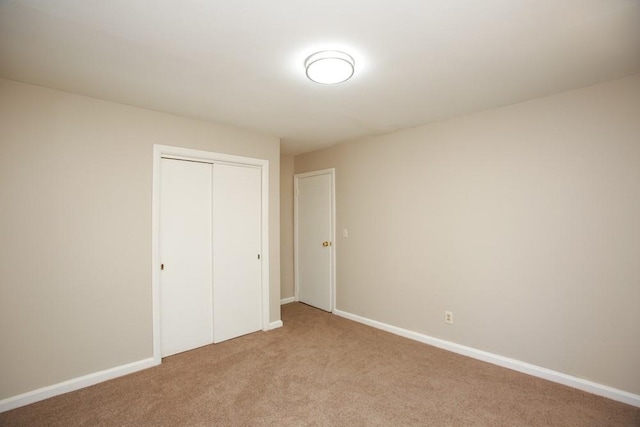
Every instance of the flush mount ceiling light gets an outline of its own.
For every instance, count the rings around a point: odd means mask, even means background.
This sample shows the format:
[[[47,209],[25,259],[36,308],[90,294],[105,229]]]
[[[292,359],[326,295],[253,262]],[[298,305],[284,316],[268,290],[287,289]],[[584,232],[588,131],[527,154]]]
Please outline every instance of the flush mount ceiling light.
[[[354,59],[349,55],[343,52],[330,50],[326,50],[315,53],[308,57],[305,62],[306,74],[309,79],[317,83],[330,85],[344,82],[350,79],[354,73]]]

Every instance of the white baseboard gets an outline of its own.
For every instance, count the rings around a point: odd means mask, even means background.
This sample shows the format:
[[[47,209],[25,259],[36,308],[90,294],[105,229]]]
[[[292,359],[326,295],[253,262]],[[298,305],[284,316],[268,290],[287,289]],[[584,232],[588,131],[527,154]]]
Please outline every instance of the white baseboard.
[[[148,358],[143,360],[100,371],[52,385],[0,400],[0,413],[23,406],[66,393],[139,371],[158,365],[157,361],[152,358]]]
[[[635,394],[524,362],[447,341],[366,318],[336,309],[333,313],[339,316],[413,340],[456,353],[564,385],[640,408],[640,395]],[[56,396],[149,368],[160,364],[153,357],[97,372],[49,386],[0,400],[0,413]],[[269,329],[273,330],[283,326],[283,321],[270,322]]]
[[[366,325],[426,344],[496,365],[578,389],[590,393],[601,396],[640,408],[640,395],[635,394],[545,368],[514,359],[502,356],[451,342],[387,324],[335,309],[334,314]]]
[[[283,324],[282,320],[278,320],[278,321],[271,322],[269,326],[269,330],[271,330],[279,328],[283,326]]]
[[[161,359],[149,358],[143,360],[97,372],[52,385],[0,400],[0,413],[24,406],[49,398],[87,387],[112,379],[126,375],[161,364]],[[282,319],[269,323],[269,330],[277,329],[283,326]]]
[[[281,306],[282,305],[294,302],[295,301],[295,297],[290,297],[281,299],[280,304],[281,302]]]

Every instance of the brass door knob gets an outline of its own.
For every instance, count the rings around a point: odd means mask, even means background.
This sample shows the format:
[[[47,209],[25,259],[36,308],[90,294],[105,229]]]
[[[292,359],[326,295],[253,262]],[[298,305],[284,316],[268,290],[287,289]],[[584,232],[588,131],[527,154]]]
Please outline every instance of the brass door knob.
[[[326,242],[323,242],[323,247],[327,247],[331,245],[332,244],[328,241],[324,241]]]

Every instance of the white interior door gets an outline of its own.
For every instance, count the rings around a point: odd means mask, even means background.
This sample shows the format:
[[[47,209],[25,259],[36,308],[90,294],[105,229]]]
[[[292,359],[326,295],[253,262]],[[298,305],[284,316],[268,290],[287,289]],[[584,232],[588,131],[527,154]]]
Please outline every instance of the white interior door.
[[[296,214],[297,268],[296,275],[298,300],[305,303],[327,311],[332,311],[333,307],[332,295],[333,291],[333,232],[333,169],[312,174],[301,174],[295,176],[296,188]]]
[[[213,299],[214,327],[214,342],[218,342],[256,331],[261,329],[261,285],[262,263],[261,254],[261,172],[258,168],[219,164],[214,164],[213,169],[213,271],[214,293]]]
[[[161,159],[160,228],[160,257],[162,264],[160,293],[161,311],[161,329],[162,357],[167,356],[212,343],[213,330],[212,287],[212,249],[211,245],[212,233],[212,164],[169,159]]]

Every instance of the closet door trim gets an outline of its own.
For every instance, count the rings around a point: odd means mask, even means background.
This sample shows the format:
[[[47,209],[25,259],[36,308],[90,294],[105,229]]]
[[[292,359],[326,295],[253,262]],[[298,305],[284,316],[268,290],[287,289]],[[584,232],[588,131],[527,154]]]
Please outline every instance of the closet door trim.
[[[153,148],[153,179],[152,202],[152,306],[153,328],[153,358],[155,364],[161,364],[160,296],[160,270],[161,266],[159,242],[160,200],[160,164],[162,158],[166,158],[216,164],[227,164],[239,166],[258,167],[261,171],[261,253],[262,267],[261,275],[262,331],[270,330],[269,295],[269,266],[269,218],[268,214],[269,186],[269,164],[268,160],[170,146],[156,144]]]

